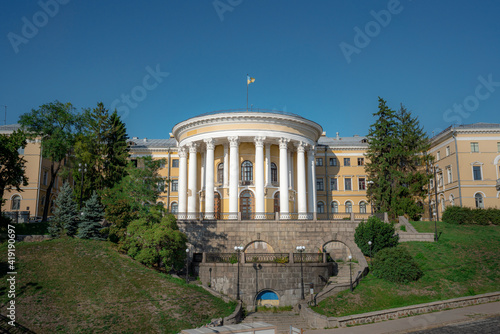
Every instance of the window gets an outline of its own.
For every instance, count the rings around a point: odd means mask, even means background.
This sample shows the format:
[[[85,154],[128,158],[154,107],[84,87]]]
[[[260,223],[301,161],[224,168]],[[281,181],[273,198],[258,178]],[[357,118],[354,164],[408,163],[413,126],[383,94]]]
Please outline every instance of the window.
[[[352,211],[352,202],[348,201],[345,203],[345,207],[346,213],[351,213]]]
[[[359,178],[358,184],[359,188],[359,190],[366,190],[366,183],[365,178]]]
[[[275,163],[271,163],[271,183],[274,184],[278,184],[278,169],[276,164]]]
[[[471,152],[479,152],[479,147],[478,142],[471,142]]]
[[[319,191],[324,191],[324,183],[322,178],[318,178],[316,181],[316,190]]]
[[[473,180],[482,180],[481,170],[481,166],[473,166]]]
[[[324,213],[324,203],[322,202],[318,202],[317,207],[317,213],[321,213],[320,214]]]
[[[337,166],[338,164],[337,158],[330,158],[329,161],[329,165],[332,166]]]
[[[21,147],[17,150],[19,155],[24,155],[24,147]]]
[[[157,188],[159,192],[164,192],[165,190],[165,181],[163,180],[157,183]]]
[[[344,158],[344,166],[350,166],[350,158]]]
[[[165,161],[163,158],[160,163],[160,168],[165,168],[166,164],[165,165]]]
[[[500,152],[500,142],[497,142],[497,152]]]
[[[430,179],[430,188],[433,189],[434,187],[434,180],[432,179]]]
[[[443,176],[441,173],[437,175],[437,177],[438,187],[442,187],[443,185]]]
[[[449,198],[451,206],[454,206],[455,202],[454,204],[454,196],[452,193]]]
[[[12,197],[11,210],[20,210],[21,198],[19,195],[16,195]]]
[[[357,159],[358,161],[358,166],[364,166],[364,158],[359,158]]]
[[[321,158],[316,158],[316,166],[323,166],[323,159]]]
[[[345,178],[345,190],[352,190],[351,179],[352,178]]]
[[[178,190],[178,181],[177,179],[173,179],[172,181],[171,179],[171,191],[173,192],[177,192]]]
[[[217,167],[217,183],[219,184],[223,184],[224,180],[224,163],[219,163]]]
[[[333,192],[334,191],[338,190],[337,181],[337,179],[335,178],[331,178],[330,181],[330,188]]]
[[[172,162],[172,168],[178,168],[179,166],[179,159],[173,159]]]
[[[448,183],[452,183],[453,179],[452,178],[452,172],[451,167],[447,167],[446,169],[447,171],[447,175]]]
[[[484,208],[483,196],[479,193],[478,192],[475,196],[475,200],[476,208]]]
[[[46,185],[48,184],[48,172],[46,171],[44,171],[43,176],[43,185],[47,186]]]
[[[171,205],[171,213],[173,214],[177,214],[178,212],[178,203],[174,202]]]
[[[360,201],[360,213],[366,213],[366,202],[362,201],[361,203]]]
[[[450,148],[448,145],[446,148],[446,156],[449,156],[450,154]]]
[[[439,160],[441,159],[440,155],[440,151],[437,151],[436,159]]]
[[[334,201],[334,202],[331,203],[331,209],[332,213],[336,213],[340,212],[338,210],[338,203]]]
[[[248,185],[252,184],[253,178],[253,163],[247,160],[242,163],[241,168],[242,184],[244,185]]]

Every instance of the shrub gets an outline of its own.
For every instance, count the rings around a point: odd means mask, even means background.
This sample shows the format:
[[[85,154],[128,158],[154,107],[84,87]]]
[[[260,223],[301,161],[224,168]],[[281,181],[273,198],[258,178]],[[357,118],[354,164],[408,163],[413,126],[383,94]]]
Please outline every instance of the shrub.
[[[500,209],[498,209],[488,208],[490,209],[486,209],[489,219],[490,222],[496,225],[500,225]]]
[[[355,242],[361,250],[364,255],[369,256],[370,254],[370,246],[367,241],[372,241],[371,252],[372,256],[382,249],[389,247],[394,247],[398,245],[399,235],[395,234],[395,230],[393,225],[385,223],[377,217],[373,216],[369,218],[367,222],[362,221],[355,230]]]
[[[418,280],[419,278],[423,276],[423,272],[413,258],[406,248],[400,247],[396,247],[392,248],[386,248],[377,253],[373,261],[373,272],[376,277],[381,278],[394,283],[406,283]]]
[[[442,216],[442,221],[446,223],[455,224],[471,224],[473,221],[472,217],[473,215],[472,211],[470,208],[454,206],[447,207]]]

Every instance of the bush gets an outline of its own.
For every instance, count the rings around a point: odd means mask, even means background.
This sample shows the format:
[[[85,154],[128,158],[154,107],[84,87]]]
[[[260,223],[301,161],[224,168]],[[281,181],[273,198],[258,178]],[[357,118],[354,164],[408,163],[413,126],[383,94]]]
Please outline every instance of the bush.
[[[500,210],[491,208],[487,209],[478,209],[480,208],[473,209],[465,207],[457,207],[447,207],[443,215],[442,219],[445,223],[456,224],[467,224],[488,225],[491,223],[498,225],[500,224]]]
[[[381,278],[394,283],[406,283],[418,280],[419,278],[423,276],[423,272],[413,258],[406,248],[400,247],[396,247],[392,248],[386,248],[377,253],[378,254],[374,257],[373,266],[373,272],[376,277]]]
[[[399,235],[395,234],[395,230],[393,225],[385,223],[377,217],[373,216],[368,219],[367,222],[362,221],[355,230],[355,242],[361,250],[364,255],[369,256],[370,254],[370,246],[367,241],[372,241],[371,252],[372,256],[381,250],[387,247],[394,247],[398,245]]]

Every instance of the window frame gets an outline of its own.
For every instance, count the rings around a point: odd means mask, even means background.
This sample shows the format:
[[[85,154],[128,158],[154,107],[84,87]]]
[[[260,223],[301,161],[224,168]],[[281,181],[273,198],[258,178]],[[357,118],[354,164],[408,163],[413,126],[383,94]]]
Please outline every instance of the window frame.
[[[317,213],[321,214],[325,213],[325,206],[323,202],[322,201],[318,201],[317,204]]]
[[[316,166],[319,167],[323,166],[323,158],[317,157],[316,160]]]
[[[364,159],[362,156],[361,158],[357,158],[358,164],[358,166],[362,166],[366,165],[364,163]]]
[[[217,183],[219,184],[223,184],[224,182],[224,163],[222,162],[217,165]]]
[[[324,191],[324,182],[323,178],[316,178],[316,191]],[[319,189],[320,188],[322,189]]]
[[[344,166],[348,167],[351,166],[350,159],[351,158],[344,158]]]
[[[334,158],[329,158],[329,166],[333,167],[337,167],[338,165],[338,161],[336,157],[332,157]]]
[[[473,181],[482,181],[482,167],[483,166],[476,164],[472,166],[472,171]],[[476,172],[480,173],[478,174],[479,178],[476,178]]]
[[[171,192],[178,192],[178,179],[172,179],[170,183],[171,185]]]
[[[480,193],[479,192],[474,195],[474,196],[476,208],[484,209],[484,196]]]
[[[252,184],[253,180],[253,164],[251,161],[247,160],[246,160],[242,162],[241,167],[241,181],[245,184]]]
[[[470,142],[471,149],[471,153],[479,153],[479,142]]]
[[[330,177],[330,190],[333,191],[338,191],[338,179],[336,177],[332,177],[331,179]]]
[[[172,159],[172,168],[179,168],[179,159]]]
[[[352,213],[353,211],[353,205],[352,201],[349,200],[345,202],[345,213]]]
[[[365,177],[361,177],[359,178],[358,179],[358,189],[361,190],[366,190],[366,179]]]
[[[344,190],[347,191],[352,191],[352,179],[351,177],[347,177],[345,178],[344,179]],[[349,190],[347,186],[347,185],[349,184]],[[350,182],[347,182],[348,181]]]

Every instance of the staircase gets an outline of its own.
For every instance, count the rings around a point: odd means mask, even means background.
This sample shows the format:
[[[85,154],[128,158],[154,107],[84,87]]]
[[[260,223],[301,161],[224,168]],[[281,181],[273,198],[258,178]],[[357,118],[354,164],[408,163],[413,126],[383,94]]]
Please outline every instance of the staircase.
[[[293,311],[281,311],[276,313],[270,312],[249,312],[245,318],[241,323],[263,322],[278,326],[277,327],[277,333],[282,334],[290,332],[290,326],[300,329],[310,329],[306,321],[297,313]]]

